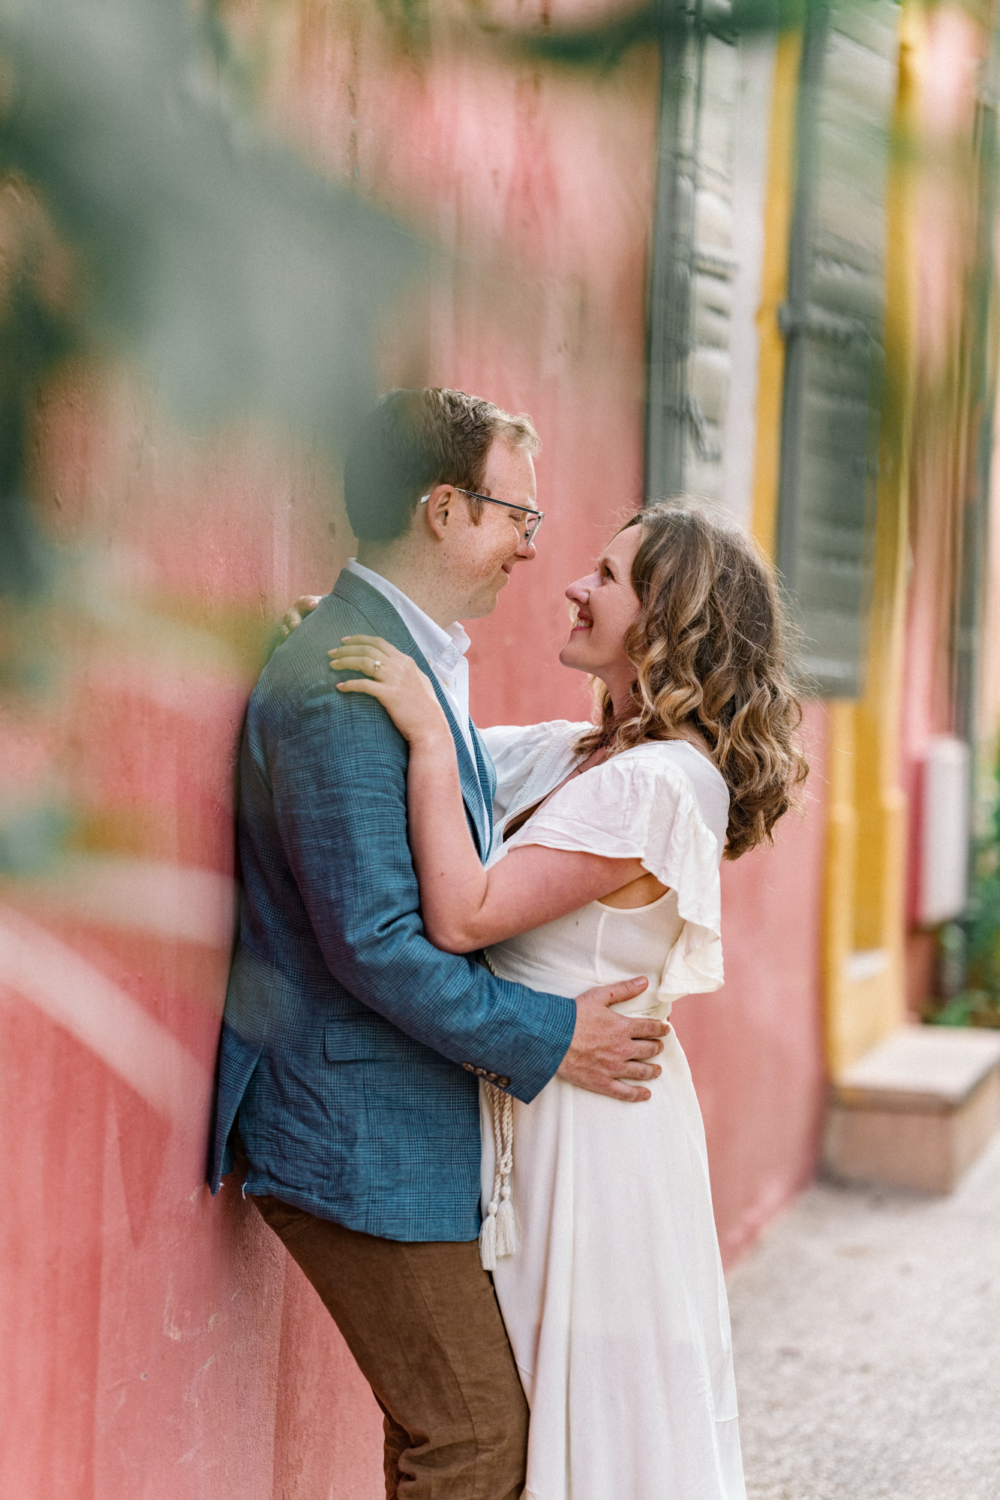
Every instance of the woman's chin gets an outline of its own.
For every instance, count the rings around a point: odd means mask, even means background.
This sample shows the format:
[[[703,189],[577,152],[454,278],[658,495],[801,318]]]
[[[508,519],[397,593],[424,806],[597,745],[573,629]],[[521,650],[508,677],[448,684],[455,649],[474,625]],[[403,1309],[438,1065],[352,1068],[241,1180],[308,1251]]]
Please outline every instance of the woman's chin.
[[[561,649],[558,658],[561,664],[569,668],[590,673],[591,669],[585,658],[586,652],[580,648],[584,643],[578,641],[575,637],[571,636]]]

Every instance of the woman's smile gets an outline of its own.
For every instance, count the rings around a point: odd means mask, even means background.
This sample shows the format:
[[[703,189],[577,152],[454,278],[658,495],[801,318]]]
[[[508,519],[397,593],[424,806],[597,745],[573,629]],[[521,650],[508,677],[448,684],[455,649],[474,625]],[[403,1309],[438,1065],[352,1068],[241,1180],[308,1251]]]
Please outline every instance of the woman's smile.
[[[641,527],[636,526],[622,530],[614,537],[590,574],[567,587],[566,595],[573,609],[569,636],[560,653],[561,664],[601,678],[614,696],[629,692],[634,672],[624,648],[625,634],[638,616],[640,606],[631,581],[631,568],[642,537]]]

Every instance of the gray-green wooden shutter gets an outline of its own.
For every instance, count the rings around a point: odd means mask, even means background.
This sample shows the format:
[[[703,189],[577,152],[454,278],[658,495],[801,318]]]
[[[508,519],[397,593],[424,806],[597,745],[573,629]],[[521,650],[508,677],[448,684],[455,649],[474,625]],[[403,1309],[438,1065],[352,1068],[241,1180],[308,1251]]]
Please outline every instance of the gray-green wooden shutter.
[[[719,499],[722,487],[723,434],[731,375],[729,352],[732,286],[735,269],[732,199],[735,119],[739,69],[736,45],[724,29],[731,7],[722,3],[689,5],[664,0],[663,60],[657,190],[650,278],[646,469],[647,494],[651,500],[686,491]]]
[[[891,120],[896,88],[899,5],[890,0],[811,4],[804,41],[798,119],[796,200],[790,251],[788,297],[780,319],[786,342],[779,507],[778,563],[802,631],[802,666],[824,694],[850,697],[860,693],[871,586],[885,303],[885,193]]]

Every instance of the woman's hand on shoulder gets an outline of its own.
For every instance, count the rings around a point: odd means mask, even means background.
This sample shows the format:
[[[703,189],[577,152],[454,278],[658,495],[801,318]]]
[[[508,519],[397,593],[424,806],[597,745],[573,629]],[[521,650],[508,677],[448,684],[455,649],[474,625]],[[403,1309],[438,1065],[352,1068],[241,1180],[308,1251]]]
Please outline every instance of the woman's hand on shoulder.
[[[329,651],[331,671],[359,671],[363,677],[337,683],[337,690],[343,693],[362,693],[375,698],[383,704],[398,730],[411,745],[434,747],[443,742],[452,743],[451,731],[430,680],[413,659],[378,636],[357,635],[343,638],[340,646]]]
[[[302,622],[304,618],[316,608],[321,601],[321,596],[304,595],[299,597],[291,608],[287,610],[283,616],[279,627],[282,638],[287,639],[290,635]]]

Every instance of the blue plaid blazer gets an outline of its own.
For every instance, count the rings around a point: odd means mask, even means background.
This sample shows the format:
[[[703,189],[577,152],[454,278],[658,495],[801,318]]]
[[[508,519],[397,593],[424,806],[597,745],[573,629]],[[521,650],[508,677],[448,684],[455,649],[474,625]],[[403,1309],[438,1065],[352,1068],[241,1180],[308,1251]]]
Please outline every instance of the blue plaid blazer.
[[[417,885],[407,839],[407,746],[376,699],[337,693],[326,652],[346,634],[378,634],[412,656],[431,678],[453,729],[470,828],[483,858],[489,852],[494,774],[487,750],[476,734],[477,766],[422,654],[390,603],[362,579],[343,571],[334,589],[270,659],[251,697],[240,756],[239,851],[241,874],[239,935],[225,1005],[210,1178],[214,1192],[231,1164],[228,1141],[236,1116],[251,1167],[246,1186],[373,1236],[412,1241],[474,1239],[479,1231],[480,1135],[476,1068],[509,1080],[510,1093],[528,1102],[553,1075],[570,1042],[576,1017],[573,1002],[495,978],[472,957],[446,955],[423,937]]]

